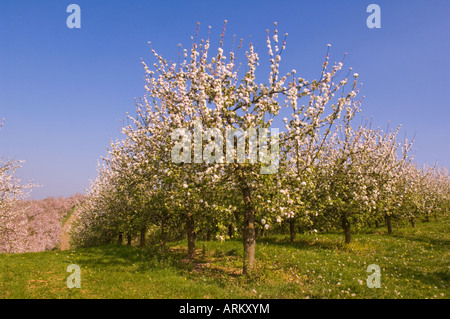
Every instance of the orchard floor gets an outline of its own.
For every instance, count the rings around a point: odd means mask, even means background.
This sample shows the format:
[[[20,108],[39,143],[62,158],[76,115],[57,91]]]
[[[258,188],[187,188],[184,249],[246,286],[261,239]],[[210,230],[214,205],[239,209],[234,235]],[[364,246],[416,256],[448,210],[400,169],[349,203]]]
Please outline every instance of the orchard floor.
[[[0,254],[0,298],[165,298],[169,299],[198,298],[264,298],[415,298],[449,298],[450,294],[450,218],[425,223],[418,222],[416,228],[406,227],[395,229],[394,235],[387,235],[384,228],[368,230],[363,233],[354,234],[350,245],[343,244],[342,234],[298,235],[296,242],[292,244],[282,235],[259,238],[257,245],[257,261],[254,273],[250,276],[241,275],[242,259],[242,243],[237,239],[224,242],[197,242],[197,255],[193,261],[185,260],[186,242],[168,244],[168,250],[162,251],[155,248],[141,248],[115,245],[71,250],[18,254]],[[80,266],[81,288],[67,288],[67,268],[71,263]],[[370,264],[377,264],[381,270],[381,288],[368,288],[366,281],[370,274],[366,270]]]

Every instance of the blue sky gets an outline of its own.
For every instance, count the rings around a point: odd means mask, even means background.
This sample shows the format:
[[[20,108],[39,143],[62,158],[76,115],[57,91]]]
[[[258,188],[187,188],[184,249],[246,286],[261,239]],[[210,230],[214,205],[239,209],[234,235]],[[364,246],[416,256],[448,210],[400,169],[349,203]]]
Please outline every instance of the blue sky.
[[[404,134],[409,137],[415,136],[416,161],[431,163],[437,160],[443,166],[450,167],[450,136],[448,92],[450,88],[450,18],[450,1],[362,1],[351,0],[285,1],[156,1],[56,0],[50,1],[0,0],[0,118],[7,119],[0,133],[0,156],[27,161],[18,174],[25,181],[33,181],[43,186],[32,192],[32,198],[44,198],[48,196],[65,196],[82,191],[96,175],[97,160],[105,153],[109,138],[121,137],[120,128],[127,112],[134,115],[135,99],[144,95],[143,69],[139,61],[153,62],[148,42],[161,54],[169,58],[177,58],[178,42],[189,48],[190,38],[195,32],[196,22],[200,22],[201,35],[206,35],[208,26],[212,27],[211,39],[219,39],[224,19],[228,20],[226,39],[231,41],[233,33],[245,43],[253,42],[262,57],[265,53],[265,29],[273,29],[273,22],[277,21],[280,34],[289,33],[287,46],[281,66],[296,69],[298,75],[310,79],[318,77],[328,42],[332,44],[331,61],[340,60],[346,51],[345,67],[359,73],[365,100],[361,108],[366,117],[372,116],[375,124],[385,127],[389,120],[392,127],[402,124]],[[366,8],[371,2],[381,6],[381,29],[368,29]],[[73,2],[81,7],[81,29],[68,29],[66,7]]]

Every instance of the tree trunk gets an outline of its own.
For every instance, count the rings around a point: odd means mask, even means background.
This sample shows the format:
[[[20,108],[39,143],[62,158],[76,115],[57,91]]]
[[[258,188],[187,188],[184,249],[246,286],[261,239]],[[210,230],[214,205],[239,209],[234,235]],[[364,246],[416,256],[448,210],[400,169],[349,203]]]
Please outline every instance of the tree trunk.
[[[290,237],[290,241],[291,243],[295,242],[296,237],[295,224],[295,219],[291,218],[289,221]]]
[[[146,232],[146,228],[145,226],[141,228],[140,233],[140,247],[144,247],[145,245],[145,238]]]
[[[229,224],[228,229],[228,233],[230,240],[233,236],[233,225],[231,224]]]
[[[245,208],[244,209],[244,216],[243,239],[244,252],[243,273],[248,275],[252,270],[254,265],[255,259],[256,240],[255,231],[255,213],[251,198],[251,191],[249,187],[245,186],[242,189]]]
[[[387,215],[385,215],[385,220],[388,231],[388,234],[392,234],[392,217],[393,216],[385,214]]]
[[[414,229],[415,225],[415,221],[414,217],[411,217],[410,220],[411,225]]]
[[[132,237],[129,233],[127,236],[127,245],[130,246],[131,246]]]
[[[348,244],[351,242],[351,234],[350,223],[346,215],[347,214],[343,214],[341,218],[342,222],[342,226],[344,233],[345,239],[345,243]]]
[[[118,243],[121,244],[123,243],[123,233],[121,232],[120,231],[118,239]]]
[[[186,224],[188,243],[188,258],[193,258],[195,253],[195,223],[193,217],[191,213],[188,213],[187,216],[186,220]]]
[[[160,246],[163,247],[164,247],[167,241],[167,237],[166,224],[164,220],[161,221],[160,230]]]
[[[375,220],[375,226],[378,230],[378,226],[379,228],[378,220]]]

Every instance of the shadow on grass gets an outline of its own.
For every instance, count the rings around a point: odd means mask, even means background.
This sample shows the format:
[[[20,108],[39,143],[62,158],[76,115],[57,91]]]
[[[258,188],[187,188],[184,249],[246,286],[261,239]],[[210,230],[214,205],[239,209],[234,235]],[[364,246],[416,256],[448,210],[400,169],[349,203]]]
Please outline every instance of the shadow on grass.
[[[238,276],[240,268],[230,266],[226,266],[226,263],[220,262],[228,258],[239,259],[235,251],[231,250],[223,253],[206,254],[202,253],[202,249],[197,249],[195,256],[191,259],[186,258],[187,254],[187,247],[166,247],[162,248],[157,246],[144,247],[144,248],[114,244],[105,246],[85,248],[78,250],[83,254],[76,257],[76,263],[79,263],[90,268],[99,268],[103,270],[108,271],[116,269],[126,271],[127,267],[134,272],[144,273],[150,270],[161,270],[171,268],[185,275],[188,273],[205,275],[217,278]]]
[[[276,246],[291,247],[300,250],[312,250],[316,249],[337,250],[335,249],[342,250],[347,249],[347,245],[343,242],[339,242],[339,241],[321,238],[315,239],[311,239],[299,238],[292,242],[288,239],[284,239],[269,237],[259,238],[258,243],[263,244],[268,244]]]
[[[79,257],[77,257],[77,261],[87,266],[104,268],[127,267],[132,267],[136,266],[143,271],[150,268],[158,268],[162,266],[172,266],[182,259],[182,255],[180,252],[172,251],[165,249],[159,249],[159,247],[149,247],[141,248],[116,244],[95,247],[83,248],[79,250],[83,254]]]
[[[421,235],[421,237],[403,234],[397,234],[395,233],[391,235],[388,235],[394,238],[403,239],[410,241],[413,241],[421,243],[430,244],[436,247],[444,247],[447,251],[450,247],[450,240],[433,238],[427,236]]]
[[[422,272],[406,267],[397,265],[398,271],[402,273],[402,276],[411,280],[418,280],[422,284],[426,286],[436,287],[444,289],[450,289],[450,273],[448,269],[441,269],[426,273]]]

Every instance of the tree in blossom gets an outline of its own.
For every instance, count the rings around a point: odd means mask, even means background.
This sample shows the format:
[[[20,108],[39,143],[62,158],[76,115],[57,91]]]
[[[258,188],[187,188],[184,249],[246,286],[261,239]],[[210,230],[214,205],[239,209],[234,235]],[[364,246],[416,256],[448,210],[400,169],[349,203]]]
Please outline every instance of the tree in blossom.
[[[326,130],[325,137],[343,112],[350,121],[360,101],[354,101],[357,92],[355,80],[349,92],[343,92],[347,82],[346,77],[335,82],[343,62],[336,63],[329,69],[327,56],[319,79],[310,81],[297,77],[295,69],[284,75],[280,75],[281,52],[285,50],[287,33],[280,43],[277,28],[266,37],[269,68],[266,83],[256,83],[256,71],[259,65],[259,56],[250,42],[244,58],[246,70],[242,72],[238,64],[239,58],[232,49],[227,56],[224,52],[225,25],[215,54],[210,58],[210,38],[198,39],[198,29],[189,53],[183,49],[183,60],[179,64],[169,62],[153,50],[156,61],[151,69],[144,61],[147,94],[138,105],[137,118],[131,118],[133,124],[123,128],[127,137],[123,142],[125,149],[120,156],[129,156],[122,167],[127,169],[127,176],[145,176],[149,198],[153,196],[150,192],[163,188],[172,193],[168,199],[172,205],[172,212],[179,211],[186,221],[190,254],[192,253],[195,216],[208,207],[213,207],[214,211],[231,213],[230,207],[241,212],[244,252],[244,273],[250,272],[254,265],[256,241],[256,217],[267,217],[267,221],[276,215],[277,201],[285,199],[277,194],[280,189],[287,196],[295,197],[291,192],[303,183],[304,172],[314,161],[320,151],[321,131]],[[239,194],[232,205],[219,199],[212,204],[202,197],[202,189],[219,190],[226,183],[222,191]],[[273,130],[269,139],[267,135],[276,116],[284,109],[292,110],[291,119],[286,119],[287,131],[277,135]],[[291,168],[296,165],[296,180],[292,181],[292,188],[282,188],[281,171],[286,173],[289,168],[279,167],[280,158],[290,159]],[[169,158],[179,137],[195,144],[181,160],[174,163],[173,156]],[[238,146],[239,139],[248,140],[249,147],[252,142],[257,151],[253,154],[246,154],[243,162],[239,152],[229,152],[228,147]],[[235,134],[230,146],[223,142],[223,135],[231,131]],[[168,132],[175,132],[183,127],[184,133],[168,140]],[[300,99],[307,101],[304,105],[299,104]],[[242,40],[237,49],[242,48]],[[264,228],[270,227],[266,221]]]
[[[330,45],[317,79],[309,80],[300,77],[294,69],[285,74],[280,71],[282,53],[286,48],[287,33],[280,42],[276,23],[274,30],[266,35],[268,71],[260,67],[260,57],[251,42],[242,55],[243,41],[233,40],[233,48],[225,55],[225,26],[215,49],[211,48],[210,36],[200,40],[198,26],[190,50],[180,48],[178,63],[169,61],[152,49],[156,62],[151,65],[144,63],[146,95],[138,101],[136,116],[128,116],[128,124],[123,127],[124,139],[111,142],[107,155],[99,165],[98,177],[93,183],[84,204],[75,236],[81,244],[95,244],[108,242],[124,233],[130,239],[140,233],[140,244],[145,243],[146,229],[156,225],[160,231],[160,244],[164,246],[169,232],[185,231],[188,243],[188,257],[194,257],[196,235],[223,240],[241,232],[244,247],[243,273],[249,273],[255,268],[256,230],[269,231],[274,224],[287,222],[294,242],[296,225],[302,225],[314,230],[342,227],[347,244],[351,241],[351,225],[358,226],[384,217],[389,230],[392,216],[407,216],[408,206],[415,206],[417,211],[448,208],[448,173],[441,171],[426,174],[415,169],[410,155],[411,143],[406,140],[400,143],[397,138],[398,130],[384,132],[367,124],[354,127],[353,121],[361,106],[357,73],[342,75],[343,60],[330,65]],[[274,123],[283,115],[284,129],[274,128]],[[424,195],[417,195],[419,189],[427,189]]]
[[[20,180],[15,177],[16,170],[21,167],[21,162],[15,161],[4,161],[0,160],[0,252],[19,252],[26,251],[27,247],[26,243],[19,241],[27,235],[26,220],[25,210],[18,209],[15,207],[16,203],[26,196],[25,190],[29,187],[20,183]]]
[[[26,251],[27,247],[27,242],[19,240],[27,235],[26,218],[25,211],[22,209],[17,209],[15,206],[17,202],[25,198],[28,193],[27,191],[35,185],[29,184],[23,184],[16,176],[16,172],[22,165],[24,161],[13,161],[1,158],[0,159],[0,252],[17,252]],[[3,125],[3,121],[0,124],[0,130]]]
[[[35,252],[55,249],[59,246],[63,224],[69,215],[83,200],[83,195],[78,194],[68,197],[50,197],[40,200],[24,200],[17,202],[14,206],[16,210],[25,211],[26,222],[25,227],[27,230],[27,235],[21,238],[20,241],[28,243],[27,252]]]

